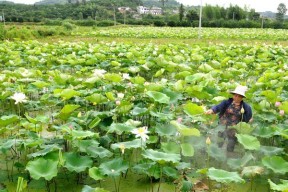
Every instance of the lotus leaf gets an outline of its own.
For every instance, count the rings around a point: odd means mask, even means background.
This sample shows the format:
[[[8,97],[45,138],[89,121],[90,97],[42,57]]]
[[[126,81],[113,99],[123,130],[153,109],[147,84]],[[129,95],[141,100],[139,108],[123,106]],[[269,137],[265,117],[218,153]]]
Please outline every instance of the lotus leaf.
[[[269,138],[275,135],[276,133],[276,128],[271,126],[264,127],[260,127],[260,126],[256,128],[253,133],[254,135],[265,138]]]
[[[148,111],[148,109],[146,108],[141,108],[136,106],[136,108],[135,106],[131,112],[131,114],[136,116],[139,115],[143,115],[147,113]]]
[[[64,167],[66,167],[70,172],[74,171],[78,173],[79,173],[86,170],[86,169],[91,167],[93,162],[91,158],[86,156],[80,156],[79,154],[72,152],[67,152],[69,153],[64,153],[65,164]]]
[[[60,114],[58,115],[61,119],[65,120],[68,119],[68,118],[72,112],[79,108],[81,106],[79,105],[73,105],[67,104],[69,105],[65,105],[60,112]]]
[[[7,142],[1,143],[0,148],[1,152],[5,154],[6,154],[7,151],[11,149],[11,147],[15,144],[15,140],[9,139],[10,140],[5,141]]]
[[[237,134],[236,136],[240,144],[241,143],[244,147],[245,149],[252,150],[258,150],[260,147],[260,142],[256,139],[258,138],[249,135],[241,134]]]
[[[101,147],[95,146],[89,146],[86,151],[89,155],[96,158],[96,157],[100,157],[101,159],[105,157],[110,157],[114,154],[105,148],[100,146]]]
[[[193,146],[189,143],[183,143],[182,145],[181,143],[182,154],[183,156],[187,156],[190,157],[194,156],[194,150]]]
[[[125,172],[129,167],[127,162],[123,161],[123,159],[121,158],[116,158],[112,160],[101,164],[99,168],[100,168],[100,170],[104,175],[113,176],[119,176],[120,174]]]
[[[55,161],[50,159],[46,159],[41,157],[35,160],[31,161],[28,162],[26,168],[29,172],[32,178],[37,180],[42,177],[49,181],[50,180],[57,175],[58,170],[57,169],[58,161]]]
[[[74,130],[74,128],[71,132],[71,134],[73,138],[73,139],[77,139],[79,140],[87,138],[96,137],[96,138],[100,136],[98,135],[100,134],[89,131],[85,130],[87,131],[83,130]]]
[[[146,150],[145,150],[142,155],[145,158],[147,158],[153,161],[157,161],[157,162],[162,164],[166,162],[179,163],[180,159],[181,159],[180,154],[176,154],[168,153],[161,152],[150,149]]]
[[[104,76],[105,79],[111,82],[118,83],[122,81],[122,77],[118,74],[112,73],[106,73]]]
[[[263,158],[262,157],[262,162],[264,166],[268,168],[273,170],[275,173],[284,174],[288,172],[288,162],[283,159],[282,157],[276,156],[267,156]]]
[[[136,139],[132,141],[131,141],[116,143],[111,145],[111,149],[115,150],[116,149],[121,149],[123,147],[126,149],[140,148],[143,146],[141,146],[142,144],[141,139]]]
[[[171,121],[170,123],[175,126],[182,136],[200,136],[200,131],[198,129],[194,128],[188,128],[185,126],[181,124],[176,121]]]
[[[130,112],[130,111],[133,107],[133,103],[131,103],[127,101],[122,101],[120,105],[119,106],[118,105],[116,109],[117,113],[122,114],[126,114]]]
[[[160,92],[152,91],[147,91],[146,94],[156,102],[157,102],[165,104],[169,104],[170,100],[170,98],[165,94]]]
[[[155,131],[157,133],[161,136],[172,136],[172,137],[176,135],[177,129],[175,129],[175,127],[173,125],[169,124],[161,124],[160,126],[160,124],[156,126]]]
[[[91,146],[98,146],[99,144],[100,143],[95,140],[77,140],[72,142],[74,143],[77,148],[78,146],[79,151],[82,152],[87,152],[87,148]]]
[[[105,176],[101,173],[99,168],[97,167],[93,167],[89,169],[89,176],[95,180],[97,181],[98,180],[102,180],[104,177]]]
[[[163,92],[165,94],[170,98],[170,103],[176,103],[183,98],[182,94],[175,92],[172,91],[168,89],[164,89]]]
[[[245,180],[242,179],[237,172],[230,172],[223,170],[219,169],[215,169],[214,167],[208,169],[208,173],[207,174],[209,178],[218,182],[225,183],[235,182],[238,183],[245,183]]]
[[[282,183],[277,185],[278,184],[273,183],[269,178],[268,181],[271,189],[276,191],[287,192],[288,192],[288,180],[281,180]]]
[[[92,103],[96,104],[100,104],[108,101],[108,99],[104,96],[100,94],[96,93],[95,93],[91,95],[87,97],[86,96],[86,100],[90,101]]]
[[[251,125],[245,122],[241,122],[236,125],[232,127],[236,129],[238,133],[243,134],[250,134],[254,129]]]
[[[286,115],[287,113],[288,115],[288,101],[286,101],[282,103],[279,107],[279,109],[284,110]]]
[[[72,89],[65,89],[60,93],[60,97],[61,96],[63,100],[68,100],[73,97],[81,95],[80,94],[80,93]]]
[[[208,149],[208,154],[215,159],[221,162],[221,161],[225,161],[226,159],[226,155],[223,150],[220,149],[217,145],[213,144],[211,144]]]
[[[284,150],[285,149],[276,147],[270,146],[261,146],[259,150],[260,152],[267,156],[271,156],[280,154],[284,152]]]
[[[16,115],[10,115],[6,116],[1,116],[0,121],[0,126],[7,126],[13,123],[18,121],[19,119],[20,118]]]
[[[109,127],[109,131],[107,131],[111,133],[115,132],[119,135],[120,135],[124,132],[130,132],[134,129],[136,128],[136,127],[121,123],[114,123]]]
[[[54,145],[47,145],[43,147],[45,148],[41,150],[34,153],[28,155],[29,158],[34,157],[34,158],[40,156],[44,156],[51,152],[56,151],[57,151],[62,148],[58,147],[60,146]]]
[[[89,123],[88,127],[91,129],[95,128],[100,122],[102,120],[98,117],[96,117]]]
[[[176,179],[180,176],[179,175],[178,171],[174,168],[165,166],[164,168],[163,166],[163,173],[169,177]]]
[[[175,142],[170,142],[166,143],[162,142],[161,144],[161,148],[164,152],[169,153],[175,154],[180,153],[180,148],[179,144],[178,144]]]
[[[134,169],[137,173],[141,174],[145,174],[151,177],[153,177],[157,179],[158,178],[160,178],[160,167],[154,162],[150,162],[148,163],[139,163],[133,167],[133,171]]]
[[[188,115],[193,117],[195,115],[203,114],[204,112],[204,111],[203,107],[197,105],[197,104],[192,103],[188,103],[184,105],[184,112]]]

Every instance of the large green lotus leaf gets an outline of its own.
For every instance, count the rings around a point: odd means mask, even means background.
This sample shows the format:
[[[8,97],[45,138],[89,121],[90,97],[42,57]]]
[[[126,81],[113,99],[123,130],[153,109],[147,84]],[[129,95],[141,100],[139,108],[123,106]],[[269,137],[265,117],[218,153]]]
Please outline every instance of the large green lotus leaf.
[[[161,136],[175,136],[175,135],[177,131],[177,129],[175,128],[176,127],[170,124],[158,124],[155,129],[155,132],[159,134]]]
[[[120,135],[124,132],[130,132],[134,129],[136,128],[136,127],[121,123],[113,123],[109,128],[108,132],[111,133],[115,132],[119,135]]]
[[[212,101],[214,104],[218,103],[228,98],[224,97],[225,96],[217,96],[213,98]]]
[[[250,124],[243,122],[241,122],[236,125],[232,127],[236,129],[238,133],[243,134],[250,134],[254,129]]]
[[[167,121],[173,119],[174,117],[172,113],[163,113],[151,110],[150,113],[151,116],[156,117],[160,120],[163,121]]]
[[[88,127],[91,129],[95,128],[101,121],[101,117],[100,119],[98,116],[96,117],[89,123]]]
[[[6,154],[7,152],[7,150],[8,152],[15,143],[15,140],[14,139],[10,139],[5,142],[0,144],[0,149],[2,153]]]
[[[217,160],[221,162],[226,160],[226,155],[224,151],[219,148],[216,144],[211,144],[208,149],[208,152],[209,156],[210,156]]]
[[[20,118],[16,115],[9,115],[7,116],[1,116],[0,121],[0,126],[6,126],[18,121],[19,119]]]
[[[95,93],[91,95],[86,97],[86,101],[87,100],[94,104],[100,104],[108,101],[108,99],[104,96],[100,94],[96,93]]]
[[[96,133],[86,130],[75,130],[73,129],[71,133],[73,138],[73,139],[77,139],[79,140],[87,138],[91,138],[92,137],[97,138],[100,136],[98,135],[100,134]]]
[[[189,143],[183,143],[182,145],[181,143],[182,155],[185,156],[190,157],[194,156],[194,150],[193,146]]]
[[[116,158],[112,160],[101,164],[99,168],[100,168],[100,170],[104,175],[113,176],[119,176],[120,174],[125,172],[129,167],[128,163],[122,160],[124,159],[121,158]]]
[[[249,167],[244,167],[241,173],[241,176],[245,176],[250,178],[256,176],[256,175],[260,175],[264,172],[264,168],[259,166],[247,166]]]
[[[149,175],[149,169],[153,168],[156,164],[155,162],[141,162],[137,164],[132,168],[133,170],[134,171],[140,174],[144,174]]]
[[[100,145],[98,144],[100,143],[95,140],[77,140],[72,142],[74,143],[74,144],[77,148],[78,146],[79,151],[82,152],[87,152],[87,148],[91,146],[95,146],[93,147]]]
[[[169,177],[176,179],[179,177],[179,174],[177,170],[173,167],[174,168],[165,166],[164,168],[163,166],[163,173]]]
[[[30,123],[36,124],[38,121],[37,122],[36,118],[33,118],[31,117],[26,113],[25,112],[25,116]]]
[[[163,163],[168,162],[179,163],[180,159],[181,159],[180,154],[176,154],[168,153],[161,152],[150,149],[146,150],[142,153],[142,155],[143,157],[149,159],[153,161],[157,161],[157,162],[162,164]]]
[[[198,129],[194,128],[188,128],[185,126],[181,124],[176,121],[171,121],[170,123],[175,126],[182,136],[200,136],[200,131]]]
[[[91,146],[86,149],[88,150],[86,150],[89,155],[95,158],[99,157],[101,158],[110,157],[114,154],[105,148],[100,146],[101,147],[95,146]]]
[[[128,101],[122,101],[120,105],[119,106],[118,105],[116,109],[117,113],[122,114],[126,114],[130,112],[130,111],[133,107],[133,103],[131,103]]]
[[[155,101],[160,103],[169,104],[170,100],[170,99],[167,95],[160,92],[152,91],[148,91],[145,93]]]
[[[161,143],[161,148],[164,152],[169,153],[176,154],[180,153],[181,150],[180,145],[175,142],[171,142],[173,141],[169,142],[166,142],[168,143],[162,142]]]
[[[271,156],[280,154],[284,152],[284,150],[285,149],[271,146],[261,146],[259,150],[259,152],[263,153],[265,156]]]
[[[60,97],[61,96],[63,100],[68,100],[73,97],[81,95],[80,94],[80,93],[72,89],[65,89],[60,93]]]
[[[250,161],[255,159],[253,155],[249,152],[248,153],[244,153],[246,154],[240,159],[236,159],[230,158],[227,160],[227,164],[233,169],[239,169],[243,167],[249,162],[250,162]]]
[[[40,156],[44,156],[51,152],[60,150],[61,148],[59,146],[55,145],[48,145],[43,147],[45,148],[34,153],[27,155],[29,158],[34,157],[34,158]]]
[[[208,169],[208,173],[207,174],[209,178],[218,182],[223,183],[228,183],[232,182],[241,183],[245,183],[245,179],[244,181],[237,172],[230,172],[223,170],[219,169],[215,169],[214,167]]]
[[[57,169],[58,161],[56,161],[49,159],[45,159],[41,157],[35,160],[31,161],[28,162],[26,168],[29,172],[32,178],[37,180],[42,177],[46,180],[50,180],[57,175],[58,170]]]
[[[185,113],[188,115],[193,117],[195,115],[203,114],[204,112],[204,111],[203,107],[197,105],[197,104],[192,103],[188,102],[190,103],[185,104],[183,108]]]
[[[102,188],[97,188],[99,187],[93,188],[87,185],[85,185],[81,191],[82,192],[109,192],[109,191]]]
[[[205,79],[207,75],[203,73],[195,73],[195,74],[188,76],[185,78],[185,81],[193,84],[193,83],[201,81]]]
[[[242,134],[236,134],[236,136],[238,140],[238,142],[242,144],[243,145],[245,149],[252,150],[258,150],[260,147],[260,143],[256,137],[248,135]]]
[[[144,84],[146,80],[142,77],[141,76],[137,76],[133,78],[131,78],[131,82],[135,84],[142,85]]]
[[[262,127],[259,126],[258,128],[257,126],[253,133],[253,135],[258,136],[264,138],[269,138],[275,135],[276,133],[276,128],[272,126]]]
[[[64,120],[68,119],[68,118],[72,112],[79,108],[81,106],[79,105],[73,105],[67,104],[69,105],[66,105],[61,109],[60,114],[58,114],[59,117]]]
[[[155,74],[154,77],[158,77],[162,75],[165,71],[165,69],[161,68],[163,69],[158,70]]]
[[[112,73],[106,73],[104,76],[105,79],[111,82],[113,82],[118,83],[122,81],[122,77],[118,74]]]
[[[79,173],[86,170],[86,169],[91,167],[93,162],[91,158],[86,156],[80,156],[79,154],[72,152],[67,152],[69,153],[64,153],[64,157],[65,161],[64,167],[66,167],[70,172],[74,171],[78,173]]]
[[[41,81],[37,81],[32,83],[30,84],[32,84],[38,88],[41,89],[45,87],[47,87],[51,84]]]
[[[282,184],[278,184],[278,185],[274,183],[269,179],[268,180],[269,184],[271,189],[276,191],[287,192],[288,192],[288,180],[281,180]]]
[[[132,111],[131,112],[131,113],[133,116],[142,115],[146,114],[148,111],[148,109],[146,108],[142,108],[135,106],[137,107],[134,107]]]
[[[287,113],[288,115],[288,101],[286,101],[282,103],[279,107],[279,109],[284,110],[286,115]]]
[[[111,145],[111,149],[115,150],[116,149],[122,149],[120,148],[128,149],[139,148],[143,147],[141,146],[142,144],[141,139],[136,139],[132,141],[122,142],[116,143]]]
[[[102,180],[104,177],[104,175],[103,175],[98,167],[93,167],[89,169],[89,176],[95,180],[97,181],[98,180]]]
[[[264,166],[268,168],[273,170],[275,173],[284,174],[287,172],[288,172],[288,162],[283,159],[282,157],[278,156],[269,156],[262,158],[262,162]]]
[[[164,89],[163,92],[165,94],[170,98],[170,103],[176,103],[183,98],[182,94],[181,94],[177,92],[172,91],[168,89]]]
[[[261,92],[261,95],[264,95],[267,99],[268,101],[274,103],[277,99],[277,95],[275,91],[269,90],[265,90]]]

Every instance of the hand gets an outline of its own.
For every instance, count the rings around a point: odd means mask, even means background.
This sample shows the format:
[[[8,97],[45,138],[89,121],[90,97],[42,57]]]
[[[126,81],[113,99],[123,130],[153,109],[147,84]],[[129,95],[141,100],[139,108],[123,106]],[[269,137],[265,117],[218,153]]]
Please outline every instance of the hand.
[[[214,111],[211,109],[210,109],[206,111],[205,114],[214,114]]]

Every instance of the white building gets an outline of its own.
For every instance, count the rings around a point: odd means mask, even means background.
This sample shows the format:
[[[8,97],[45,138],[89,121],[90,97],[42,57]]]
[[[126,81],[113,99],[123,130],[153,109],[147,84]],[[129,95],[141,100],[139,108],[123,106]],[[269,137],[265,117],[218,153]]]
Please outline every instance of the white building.
[[[154,7],[149,8],[142,6],[138,6],[137,8],[137,12],[140,14],[147,14],[158,15],[162,14],[162,8],[156,7],[152,6]]]

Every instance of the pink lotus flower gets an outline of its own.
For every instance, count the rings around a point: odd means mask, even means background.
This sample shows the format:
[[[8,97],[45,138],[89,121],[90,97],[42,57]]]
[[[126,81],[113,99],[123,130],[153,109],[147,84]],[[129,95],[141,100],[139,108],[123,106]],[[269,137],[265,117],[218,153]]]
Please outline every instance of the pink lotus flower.
[[[183,117],[178,117],[177,120],[178,123],[181,123],[183,119],[181,118]]]
[[[279,112],[280,116],[284,116],[285,113],[284,110],[280,110]]]
[[[278,101],[276,102],[275,103],[275,107],[279,107],[281,104],[282,103]]]
[[[117,104],[119,106],[121,103],[121,101],[117,100],[116,102],[116,106]]]

